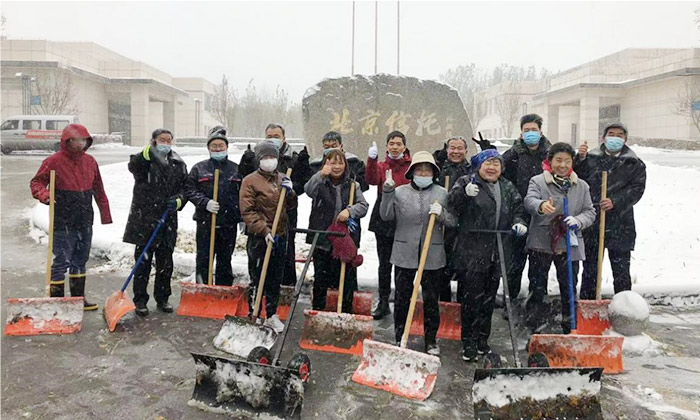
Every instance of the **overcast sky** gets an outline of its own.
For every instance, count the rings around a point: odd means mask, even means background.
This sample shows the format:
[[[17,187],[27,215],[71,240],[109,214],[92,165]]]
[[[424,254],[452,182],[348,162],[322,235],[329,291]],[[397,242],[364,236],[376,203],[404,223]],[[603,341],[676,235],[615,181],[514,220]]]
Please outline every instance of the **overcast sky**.
[[[299,102],[305,90],[324,78],[350,75],[351,68],[351,30],[352,2],[3,2],[0,7],[7,20],[5,33],[9,38],[42,39],[57,41],[92,41],[132,59],[145,62],[176,77],[203,77],[217,84],[225,72],[238,90],[244,90],[249,80],[272,90],[277,84],[289,92],[290,100]],[[693,19],[700,2],[404,2],[400,4],[401,74],[436,79],[449,68],[473,62],[483,66],[495,66],[501,63],[545,67],[553,71],[564,70],[626,48],[683,48],[699,46],[700,33]],[[374,2],[356,2],[355,72],[371,75],[374,71]],[[387,1],[378,3],[379,37],[378,72],[396,73],[397,2]]]

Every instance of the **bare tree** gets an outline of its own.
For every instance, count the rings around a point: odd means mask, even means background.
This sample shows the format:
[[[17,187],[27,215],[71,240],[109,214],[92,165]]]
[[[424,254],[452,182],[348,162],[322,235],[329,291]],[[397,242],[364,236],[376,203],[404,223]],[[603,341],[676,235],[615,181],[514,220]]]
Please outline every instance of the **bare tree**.
[[[485,107],[482,101],[476,96],[479,92],[488,87],[489,77],[486,71],[477,67],[475,63],[471,63],[468,65],[463,65],[449,70],[444,74],[440,74],[440,80],[456,89],[459,93],[468,117],[473,129],[477,129],[476,128],[485,115]]]
[[[235,92],[229,84],[227,77],[223,75],[221,83],[215,87],[212,97],[211,112],[215,119],[220,123],[228,127],[229,133],[233,130],[236,113],[236,97]]]
[[[1,15],[0,13],[0,40],[8,39],[7,38],[6,29],[6,25],[7,19],[3,12]]]
[[[33,106],[38,108],[40,114],[54,115],[67,114],[79,114],[79,107],[74,101],[76,95],[73,83],[72,75],[67,71],[56,69],[58,70],[37,74],[35,82],[36,92],[40,99],[39,104]]]
[[[695,127],[700,133],[700,77],[695,76],[691,77],[688,77],[681,88],[677,92],[677,100],[672,104],[671,109],[674,114],[687,117],[691,120]]]
[[[505,93],[497,97],[496,102],[496,112],[501,121],[501,126],[504,132],[504,137],[510,137],[518,117],[522,111],[522,101],[520,95],[520,91],[519,82],[511,81]]]

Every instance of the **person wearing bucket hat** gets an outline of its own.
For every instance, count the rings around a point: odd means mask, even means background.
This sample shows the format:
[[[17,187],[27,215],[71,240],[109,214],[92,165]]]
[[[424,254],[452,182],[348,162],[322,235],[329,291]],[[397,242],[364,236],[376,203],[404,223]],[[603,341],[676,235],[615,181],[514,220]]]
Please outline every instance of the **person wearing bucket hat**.
[[[396,225],[391,254],[391,263],[395,268],[394,328],[396,341],[400,342],[406,321],[416,273],[430,215],[435,214],[436,220],[421,283],[423,297],[425,349],[428,354],[439,355],[440,350],[436,342],[436,336],[440,321],[439,304],[439,289],[446,260],[443,242],[443,226],[455,226],[455,219],[445,208],[447,204],[447,190],[436,183],[439,174],[439,170],[432,155],[426,151],[419,151],[415,155],[404,177],[411,183],[396,187],[392,169],[387,169],[384,177],[382,201],[380,207],[380,216],[385,221],[395,221]]]
[[[628,129],[622,124],[618,122],[606,126],[602,132],[600,147],[589,152],[586,141],[580,146],[574,162],[574,171],[590,185],[591,198],[597,209],[595,227],[599,224],[601,209],[606,211],[606,219],[604,244],[607,249],[614,280],[614,294],[631,289],[630,261],[636,238],[636,227],[633,207],[643,196],[646,184],[646,165],[627,144]],[[581,299],[595,299],[596,291],[597,260],[599,241],[599,229],[584,229],[585,251],[587,256],[592,256],[584,261],[580,295]],[[608,171],[607,190],[607,199],[601,199],[601,185],[602,171]]]
[[[196,222],[196,242],[197,246],[196,257],[196,282],[201,283],[206,283],[208,276],[208,264],[212,214],[216,214],[216,230],[214,248],[216,259],[215,284],[231,286],[233,282],[233,275],[231,265],[231,257],[235,246],[237,233],[237,225],[240,221],[239,200],[239,192],[241,180],[238,174],[238,165],[228,159],[228,141],[225,127],[217,126],[210,130],[207,146],[210,157],[194,165],[187,178],[185,186],[185,193],[188,200],[193,203],[196,209],[193,218]],[[217,202],[213,200],[215,171],[220,170]]]
[[[458,233],[451,266],[457,273],[458,282],[462,283],[461,313],[463,361],[475,361],[478,354],[486,354],[491,352],[488,342],[491,330],[491,321],[501,274],[497,237],[492,231],[511,231],[517,236],[524,236],[527,231],[523,214],[524,210],[522,198],[513,184],[502,176],[503,160],[497,150],[487,149],[472,157],[471,162],[474,173],[460,178],[448,194],[448,211],[457,217]],[[503,235],[504,254],[508,257],[512,251],[512,235]]]

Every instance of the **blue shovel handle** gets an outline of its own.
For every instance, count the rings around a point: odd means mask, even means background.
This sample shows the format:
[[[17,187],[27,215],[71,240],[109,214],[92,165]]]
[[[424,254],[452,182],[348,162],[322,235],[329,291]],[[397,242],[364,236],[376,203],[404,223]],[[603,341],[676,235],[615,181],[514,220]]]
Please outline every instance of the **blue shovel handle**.
[[[571,228],[567,224],[566,237],[566,252],[568,276],[568,281],[569,289],[568,293],[569,297],[570,322],[572,331],[576,330],[576,319],[574,295],[575,296],[573,276],[573,270],[571,256],[571,245],[570,232]],[[565,218],[569,216],[568,201],[568,196],[564,196],[563,202],[564,212],[564,216]]]
[[[145,255],[149,249],[162,227],[165,223],[169,214],[170,210],[166,209],[162,216],[160,218],[153,232],[140,255],[136,263],[126,280],[121,289],[122,294],[126,290],[135,272],[143,261]]]

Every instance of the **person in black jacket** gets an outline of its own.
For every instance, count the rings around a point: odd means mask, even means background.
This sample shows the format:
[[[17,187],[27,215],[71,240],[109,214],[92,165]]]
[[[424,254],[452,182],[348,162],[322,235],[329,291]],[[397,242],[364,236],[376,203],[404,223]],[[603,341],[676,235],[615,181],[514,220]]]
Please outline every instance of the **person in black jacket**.
[[[308,176],[306,182],[315,174],[321,170],[327,154],[333,149],[340,149],[344,154],[348,163],[349,176],[354,179],[360,184],[360,188],[362,192],[367,191],[370,187],[365,181],[365,163],[357,156],[344,150],[343,142],[340,133],[334,131],[330,131],[323,136],[322,140],[322,144],[324,151],[322,156],[313,160],[309,164],[309,168],[307,172]]]
[[[618,122],[604,128],[600,147],[589,152],[586,141],[580,146],[574,162],[574,171],[589,184],[592,201],[596,206],[596,220],[592,227],[583,231],[585,245],[586,259],[583,264],[582,284],[580,294],[581,299],[595,299],[596,293],[597,259],[598,254],[600,209],[606,210],[605,242],[613,274],[615,293],[631,289],[630,261],[636,238],[636,231],[633,206],[643,197],[646,184],[646,165],[626,144],[628,132],[626,127]],[[601,200],[601,183],[602,171],[608,171],[607,190],[607,199]]]
[[[526,197],[531,177],[543,173],[542,164],[547,158],[551,143],[541,131],[543,120],[538,114],[526,114],[520,119],[521,135],[514,143],[512,147],[503,154],[504,166],[503,176],[515,185],[521,197]],[[526,246],[527,236],[515,238],[513,242],[513,253],[509,266],[508,279],[511,301],[520,294],[522,275],[527,259],[527,251]],[[524,214],[525,224],[529,224],[529,214]],[[528,296],[532,295],[534,289],[530,287]]]
[[[478,354],[486,354],[492,352],[488,343],[491,329],[491,319],[495,304],[495,298],[501,273],[496,234],[492,232],[474,232],[478,230],[512,231],[517,236],[523,237],[528,231],[525,223],[523,202],[521,197],[513,184],[501,176],[503,159],[496,150],[488,149],[472,157],[471,164],[475,171],[474,175],[462,176],[448,193],[448,211],[458,217],[458,234],[451,264],[457,275],[458,281],[462,283],[461,313],[463,361],[475,361]],[[504,256],[507,260],[512,251],[511,235],[503,235]]]
[[[215,284],[229,286],[233,285],[233,275],[231,265],[231,257],[236,244],[237,225],[241,220],[239,208],[239,192],[241,180],[238,174],[238,165],[228,159],[228,142],[225,128],[218,126],[212,129],[208,138],[207,147],[211,157],[194,165],[187,178],[185,189],[187,199],[195,205],[196,209],[193,219],[197,222],[196,235],[197,250],[196,257],[196,282],[201,283],[206,283],[208,278],[211,226],[212,214],[217,214],[214,253],[216,259]],[[215,169],[220,171],[217,202],[213,200]]]
[[[155,254],[156,270],[154,293],[158,308],[164,312],[173,312],[173,307],[168,301],[171,291],[170,282],[173,269],[172,255],[175,247],[178,224],[176,211],[181,210],[186,203],[184,186],[187,175],[186,163],[171,148],[173,137],[172,133],[165,129],[158,129],[153,132],[149,144],[140,152],[130,156],[128,168],[133,175],[135,181],[130,211],[123,239],[124,242],[135,244],[135,260],[139,257],[166,208],[171,211],[165,223],[134,275],[133,282],[134,301],[137,314],[141,316],[148,315],[147,303],[149,299],[147,288],[153,258]]]

